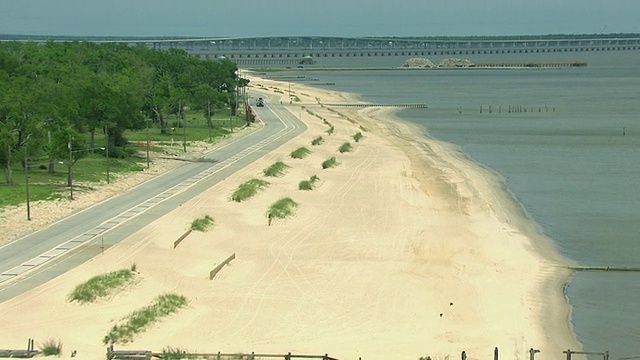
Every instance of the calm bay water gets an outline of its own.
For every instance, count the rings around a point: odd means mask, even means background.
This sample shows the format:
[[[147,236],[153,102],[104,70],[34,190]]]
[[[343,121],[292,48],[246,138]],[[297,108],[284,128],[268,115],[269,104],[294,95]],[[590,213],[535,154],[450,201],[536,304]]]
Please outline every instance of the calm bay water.
[[[286,75],[300,75],[336,84],[323,88],[359,93],[365,101],[376,103],[426,103],[430,108],[399,111],[399,117],[423,125],[429,136],[456,144],[471,158],[498,172],[504,177],[509,190],[538,225],[541,232],[553,240],[558,251],[572,262],[583,265],[640,267],[640,188],[640,50],[625,52],[544,54],[471,58],[475,62],[544,61],[576,60],[589,62],[586,68],[543,70],[509,70],[307,71]],[[583,343],[586,351],[611,351],[611,359],[640,355],[640,273],[606,272],[579,272],[565,289],[573,310],[571,321],[578,339]],[[347,66],[399,66],[404,58],[355,59]],[[528,112],[508,113],[510,108],[526,108]],[[547,354],[546,358],[560,358],[562,354]]]

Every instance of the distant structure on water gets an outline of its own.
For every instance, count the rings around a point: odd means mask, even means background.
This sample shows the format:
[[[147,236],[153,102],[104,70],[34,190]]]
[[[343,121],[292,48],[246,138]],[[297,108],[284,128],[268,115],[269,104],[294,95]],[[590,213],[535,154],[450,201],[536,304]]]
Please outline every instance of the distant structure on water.
[[[227,58],[241,65],[298,65],[311,64],[322,58],[395,57],[456,56],[494,54],[521,54],[544,53],[621,51],[640,51],[640,34],[605,34],[603,35],[558,35],[536,36],[470,37],[346,37],[300,36],[232,37],[200,37],[196,38],[176,37],[125,37],[121,38],[109,37],[63,37],[0,35],[0,41],[89,41],[99,43],[124,43],[132,45],[144,44],[150,48],[159,49],[180,48],[193,55],[212,59]]]

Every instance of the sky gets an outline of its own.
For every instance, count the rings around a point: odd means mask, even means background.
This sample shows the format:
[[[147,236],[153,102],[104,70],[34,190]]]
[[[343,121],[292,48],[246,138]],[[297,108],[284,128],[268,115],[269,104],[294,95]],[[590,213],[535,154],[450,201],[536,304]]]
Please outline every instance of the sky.
[[[183,36],[206,37],[303,36],[451,36],[578,34],[621,33],[640,33],[640,0],[315,0],[113,0],[0,0],[0,34],[91,36]]]

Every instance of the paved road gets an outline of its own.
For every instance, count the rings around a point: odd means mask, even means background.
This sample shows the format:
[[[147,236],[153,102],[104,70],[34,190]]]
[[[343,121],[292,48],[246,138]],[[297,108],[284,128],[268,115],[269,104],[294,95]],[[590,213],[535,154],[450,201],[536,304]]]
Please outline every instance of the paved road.
[[[265,126],[254,132],[204,156],[207,161],[188,163],[174,170],[139,185],[126,194],[109,199],[57,222],[45,229],[0,246],[0,303],[10,299],[42,284],[83,263],[169,212],[235,172],[251,163],[304,131],[307,127],[283,106],[267,101],[267,106],[255,109]]]

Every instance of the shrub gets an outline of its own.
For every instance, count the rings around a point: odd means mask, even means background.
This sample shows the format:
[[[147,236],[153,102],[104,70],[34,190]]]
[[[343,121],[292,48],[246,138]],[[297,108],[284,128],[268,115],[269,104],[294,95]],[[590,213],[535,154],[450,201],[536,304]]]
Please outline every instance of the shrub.
[[[135,163],[130,165],[129,166],[126,170],[126,171],[135,172],[143,171],[145,167],[144,166],[140,164]]]
[[[161,355],[160,354],[160,359],[165,360],[174,360],[191,359],[195,359],[196,357],[192,355],[188,355],[186,349],[183,349],[179,347],[173,347],[169,346],[169,347],[164,348]]]
[[[289,166],[282,162],[278,161],[267,168],[263,170],[263,174],[268,177],[277,177],[282,176],[285,172],[285,171]]]
[[[353,135],[353,138],[355,142],[358,142],[364,137],[362,133],[361,132],[357,132],[357,133]]]
[[[42,353],[42,355],[47,356],[56,356],[61,354],[62,352],[62,342],[59,340],[48,339],[43,343],[39,346],[39,348]]]
[[[333,134],[335,132],[335,128],[332,126],[328,129],[324,131],[329,135]]]
[[[316,137],[316,138],[312,140],[311,144],[314,145],[319,145],[323,143],[324,142],[324,138],[323,140],[322,136],[320,136]]]
[[[322,169],[332,168],[338,165],[338,163],[335,157],[333,157],[329,159],[324,161],[322,164]]]
[[[304,158],[311,153],[311,151],[305,147],[301,147],[291,152],[290,156],[295,159],[302,159]]]
[[[111,272],[106,274],[93,277],[86,282],[77,286],[69,296],[69,302],[78,301],[79,303],[92,302],[99,298],[108,296],[116,292],[133,281],[134,270],[127,269]],[[135,263],[131,268],[135,270]]]
[[[314,187],[315,182],[316,182],[320,179],[315,175],[313,175],[309,180],[305,180],[300,182],[298,188],[300,190],[312,190]]]
[[[341,153],[349,152],[352,151],[352,145],[348,142],[344,143],[338,148],[338,150]]]
[[[252,179],[240,185],[236,191],[232,194],[231,199],[237,202],[241,202],[255,195],[257,191],[269,185],[270,184],[266,181],[258,179]]]
[[[114,325],[108,334],[104,337],[103,342],[105,345],[117,343],[125,344],[132,341],[134,335],[143,331],[150,325],[171,314],[176,312],[187,304],[187,299],[183,296],[172,294],[165,294],[157,297],[152,305],[136,310],[130,314],[124,323]]]
[[[204,232],[208,230],[213,224],[215,220],[208,215],[205,215],[203,218],[199,218],[193,221],[190,227],[192,231],[197,231]]]
[[[282,219],[287,217],[293,214],[293,210],[298,204],[291,199],[292,198],[283,198],[277,201],[271,205],[266,215],[271,218],[278,218]]]

